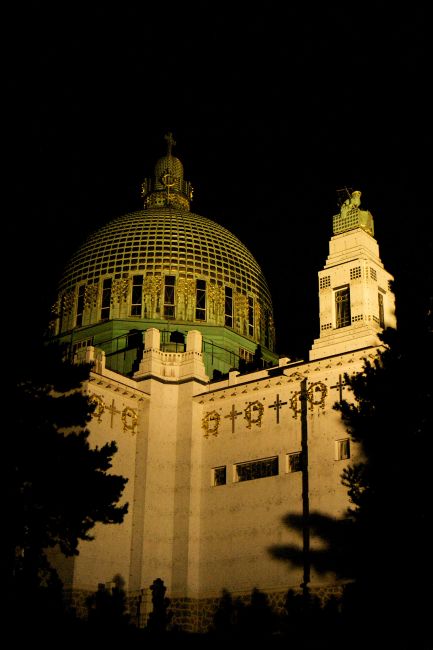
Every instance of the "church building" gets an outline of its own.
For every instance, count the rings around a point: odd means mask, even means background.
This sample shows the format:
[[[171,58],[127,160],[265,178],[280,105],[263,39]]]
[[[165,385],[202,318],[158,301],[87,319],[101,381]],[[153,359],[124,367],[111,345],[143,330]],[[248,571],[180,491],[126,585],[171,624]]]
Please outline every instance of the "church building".
[[[341,483],[341,473],[357,453],[333,404],[351,395],[344,384],[344,374],[360,372],[365,358],[375,356],[382,328],[395,326],[392,278],[381,262],[371,213],[360,208],[360,191],[348,191],[330,225],[329,255],[318,275],[320,330],[306,361],[292,361],[276,352],[272,299],[262,268],[238,238],[216,222],[190,211],[192,187],[184,178],[183,164],[172,152],[175,142],[167,135],[167,153],[156,162],[153,177],[142,182],[143,209],[112,220],[89,237],[70,260],[61,279],[51,329],[53,338],[68,343],[75,360],[94,363],[86,388],[96,405],[90,428],[90,443],[100,446],[114,439],[119,449],[113,460],[113,472],[128,478],[122,499],[130,507],[122,525],[96,525],[93,542],[80,542],[79,555],[59,562],[59,572],[76,612],[85,613],[84,600],[102,585],[109,589],[116,575],[124,579],[132,620],[143,627],[152,608],[150,587],[157,578],[163,580],[175,624],[187,631],[207,631],[223,591],[247,600],[254,588],[266,593],[274,609],[281,608],[288,590],[307,586],[322,595],[340,588],[333,573],[317,574],[307,561],[298,566],[283,559],[285,546],[298,545],[304,556],[321,543],[306,528],[294,530],[287,523],[288,515],[298,515],[305,523],[312,512],[339,518],[348,506],[347,490]]]

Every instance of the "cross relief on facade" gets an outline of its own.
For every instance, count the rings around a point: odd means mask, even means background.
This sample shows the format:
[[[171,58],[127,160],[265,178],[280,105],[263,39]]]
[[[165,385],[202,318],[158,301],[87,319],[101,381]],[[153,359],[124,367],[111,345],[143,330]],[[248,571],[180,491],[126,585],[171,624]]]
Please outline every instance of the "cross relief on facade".
[[[273,404],[269,405],[268,408],[273,408],[276,412],[276,422],[279,423],[279,413],[281,408],[285,405],[287,405],[287,402],[284,402],[280,401],[279,394],[277,394],[276,399]]]
[[[234,404],[233,404],[230,412],[228,415],[224,416],[226,418],[230,418],[232,423],[232,433],[236,432],[235,431],[235,421],[238,415],[242,415],[242,411],[237,412]]]
[[[346,383],[344,382],[341,374],[339,374],[339,378],[336,384],[332,386],[329,387],[332,389],[337,389],[339,394],[339,402],[341,403],[343,400],[343,391],[346,386]]]
[[[138,415],[136,409],[127,406],[120,410],[116,408],[114,397],[108,407],[101,396],[94,394],[91,395],[91,399],[96,405],[93,415],[100,424],[102,421],[102,415],[106,410],[110,415],[110,428],[113,428],[115,417],[117,415],[121,415],[121,419],[124,433],[128,430],[135,434],[135,430],[138,422]]]

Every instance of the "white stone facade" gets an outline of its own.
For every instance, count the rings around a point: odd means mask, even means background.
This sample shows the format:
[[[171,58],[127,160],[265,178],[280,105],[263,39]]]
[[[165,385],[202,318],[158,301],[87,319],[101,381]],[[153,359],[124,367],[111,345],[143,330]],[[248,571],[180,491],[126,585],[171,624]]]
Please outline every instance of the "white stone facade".
[[[302,549],[302,532],[290,530],[284,522],[288,514],[303,514],[303,471],[289,471],[289,454],[303,451],[301,399],[302,380],[307,394],[305,424],[308,449],[309,511],[336,517],[342,515],[348,504],[345,488],[341,484],[341,473],[351,459],[338,459],[338,442],[349,438],[333,405],[340,397],[351,398],[342,381],[344,373],[359,372],[366,354],[374,355],[375,349],[347,353],[305,363],[290,364],[289,359],[281,359],[278,367],[244,375],[234,372],[224,381],[208,383],[199,354],[200,333],[191,333],[191,349],[179,354],[161,353],[157,347],[159,332],[147,331],[144,357],[136,378],[128,379],[105,369],[103,355],[97,362],[87,389],[96,399],[97,406],[91,426],[92,444],[101,445],[114,439],[119,447],[111,470],[128,478],[123,500],[129,502],[129,511],[122,525],[97,525],[94,541],[81,543],[68,587],[75,591],[95,592],[99,583],[110,583],[116,574],[122,575],[129,593],[145,592],[157,577],[164,581],[171,599],[188,598],[196,600],[219,597],[224,588],[235,594],[248,594],[255,587],[270,593],[299,587],[303,580],[303,570],[271,556],[271,548],[295,543]],[[251,480],[238,480],[237,465],[277,458],[277,474]],[[334,575],[317,575],[311,571],[311,586],[333,583]],[[225,483],[215,486],[215,469],[225,467]],[[92,360],[94,348],[87,350],[87,359]],[[312,548],[321,541],[311,538]],[[349,456],[354,457],[354,445]]]
[[[395,326],[394,301],[390,283],[392,277],[384,269],[372,231],[357,226],[332,237],[326,266],[319,273],[320,337],[313,344],[309,361],[292,363],[283,357],[277,366],[242,375],[234,370],[223,380],[210,382],[204,371],[201,332],[189,331],[184,352],[165,352],[160,349],[160,332],[153,328],[146,330],[142,362],[132,379],[106,369],[103,353],[95,348],[84,349],[82,358],[95,363],[87,389],[98,403],[90,426],[92,443],[99,446],[114,439],[119,447],[111,470],[128,478],[122,501],[129,503],[129,511],[122,525],[97,525],[94,541],[81,543],[79,554],[62,576],[66,587],[77,593],[95,592],[99,583],[109,583],[120,573],[129,594],[141,594],[141,623],[145,622],[149,607],[149,587],[156,578],[163,579],[172,602],[190,599],[197,611],[207,599],[219,599],[224,588],[234,595],[248,595],[255,587],[270,594],[298,588],[307,579],[311,588],[335,584],[334,574],[318,574],[310,567],[292,565],[274,555],[290,544],[302,549],[302,530],[288,527],[287,515],[320,514],[339,518],[350,504],[340,478],[343,470],[358,454],[334,406],[339,399],[352,399],[343,377],[361,371],[365,358],[374,358],[380,341],[377,335],[384,326]],[[349,299],[349,323],[337,325],[336,296],[343,286]],[[323,541],[310,537],[311,549],[320,545]],[[188,628],[196,631],[200,625],[193,621]]]

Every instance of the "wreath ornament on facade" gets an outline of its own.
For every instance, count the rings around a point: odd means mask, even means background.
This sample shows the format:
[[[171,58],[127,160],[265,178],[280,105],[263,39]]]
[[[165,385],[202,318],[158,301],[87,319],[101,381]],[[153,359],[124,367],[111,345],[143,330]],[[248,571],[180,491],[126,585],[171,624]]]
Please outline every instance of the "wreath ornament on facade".
[[[260,427],[261,425],[264,411],[264,407],[262,403],[257,400],[250,403],[244,411],[244,417],[247,421],[247,428],[251,429],[253,423]]]
[[[138,418],[137,412],[133,408],[129,407],[125,407],[122,412],[121,417],[124,433],[128,430],[132,431],[133,436],[135,433],[135,428],[137,424]]]
[[[326,385],[320,381],[311,383],[306,392],[306,398],[309,403],[309,410],[312,411],[314,406],[324,409],[325,405],[325,400],[328,390]],[[298,414],[300,414],[302,409],[301,390],[294,393],[290,399],[290,407],[293,412],[292,419],[297,419]],[[316,396],[318,392],[320,396]]]
[[[95,404],[95,409],[93,412],[93,417],[95,417],[99,423],[102,421],[102,414],[104,413],[105,409],[105,404],[101,396],[94,394],[92,394],[90,398],[91,403]]]
[[[202,428],[205,430],[204,437],[207,438],[211,435],[217,436],[220,422],[220,415],[217,411],[213,410],[214,411],[206,412],[202,420]]]

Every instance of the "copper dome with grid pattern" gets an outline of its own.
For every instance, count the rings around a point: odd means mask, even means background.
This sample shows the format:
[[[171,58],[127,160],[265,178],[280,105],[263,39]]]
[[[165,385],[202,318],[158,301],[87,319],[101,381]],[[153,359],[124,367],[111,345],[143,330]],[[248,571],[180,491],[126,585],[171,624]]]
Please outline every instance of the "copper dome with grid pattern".
[[[169,155],[157,160],[154,178],[145,180],[142,187],[145,209],[127,214],[112,220],[89,237],[70,260],[60,281],[57,311],[60,316],[59,333],[80,326],[95,324],[107,318],[135,318],[164,320],[164,287],[168,275],[175,292],[171,319],[190,324],[200,319],[202,324],[226,326],[271,349],[273,345],[273,319],[271,295],[263,273],[253,256],[241,241],[224,227],[188,210],[193,188],[183,178],[183,167],[179,160]],[[198,290],[206,292],[206,311],[197,311]],[[138,286],[142,287],[142,309],[132,309]],[[107,297],[107,282],[110,290],[111,310],[101,311],[101,304]],[[227,318],[227,295],[232,303],[232,318]]]

